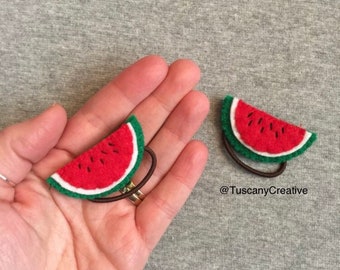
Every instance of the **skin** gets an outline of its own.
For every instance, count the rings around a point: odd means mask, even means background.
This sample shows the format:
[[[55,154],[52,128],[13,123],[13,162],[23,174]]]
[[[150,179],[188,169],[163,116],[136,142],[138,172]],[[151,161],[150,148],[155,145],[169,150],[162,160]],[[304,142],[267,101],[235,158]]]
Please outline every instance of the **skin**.
[[[200,79],[200,69],[190,60],[180,59],[169,65],[160,56],[147,56],[130,66],[90,99],[72,118],[67,119],[65,110],[57,103],[35,118],[6,128],[0,132],[0,172],[17,185],[13,187],[0,179],[0,269],[143,269],[151,252],[158,242],[174,217],[186,200],[202,173],[208,157],[207,147],[201,142],[191,139],[204,120],[209,110],[209,102],[205,95],[193,89]],[[145,143],[153,149],[158,159],[157,167],[152,177],[142,190],[147,196],[137,208],[127,199],[113,203],[101,204],[67,197],[50,188],[46,183],[45,179],[60,167],[99,141],[122,123],[131,114],[135,114],[141,123],[145,137]],[[143,162],[133,180],[136,184],[142,178],[150,164],[146,154]]]

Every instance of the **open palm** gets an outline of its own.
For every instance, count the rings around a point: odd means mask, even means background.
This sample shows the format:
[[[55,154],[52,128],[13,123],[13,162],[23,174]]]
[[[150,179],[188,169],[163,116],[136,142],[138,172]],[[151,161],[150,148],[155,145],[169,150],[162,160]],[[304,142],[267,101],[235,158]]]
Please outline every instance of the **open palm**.
[[[168,66],[159,56],[149,56],[140,60],[128,68],[89,100],[71,119],[67,120],[64,109],[56,104],[35,118],[0,131],[0,172],[17,185],[13,187],[4,181],[0,181],[0,269],[142,269],[155,246],[175,215],[184,203],[201,174],[206,163],[208,152],[204,144],[191,139],[208,113],[210,103],[203,94],[193,89],[199,79],[200,73],[198,67],[189,60],[179,60]],[[135,114],[142,126],[146,144],[156,152],[158,161],[156,169],[150,180],[141,190],[147,195],[143,202],[137,207],[126,199],[112,203],[101,204],[67,197],[50,188],[46,183],[45,179],[60,167],[102,139],[120,125],[131,114]],[[142,179],[149,166],[150,161],[147,155],[133,180],[136,184]]]

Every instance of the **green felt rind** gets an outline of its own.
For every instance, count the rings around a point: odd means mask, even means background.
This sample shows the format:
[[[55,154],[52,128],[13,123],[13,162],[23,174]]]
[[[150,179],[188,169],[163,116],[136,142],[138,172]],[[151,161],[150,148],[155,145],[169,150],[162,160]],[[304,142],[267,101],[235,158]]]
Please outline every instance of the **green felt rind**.
[[[131,124],[136,135],[137,145],[138,152],[135,164],[126,177],[120,183],[116,185],[111,189],[100,193],[88,195],[79,193],[66,189],[59,184],[52,176],[47,179],[48,184],[60,192],[68,196],[76,198],[89,199],[104,197],[112,193],[120,190],[128,184],[140,165],[143,157],[144,151],[144,137],[143,133],[142,128],[136,117],[133,115],[127,119],[126,123],[131,123]]]
[[[311,136],[303,146],[295,151],[289,154],[275,157],[271,157],[260,155],[252,151],[248,148],[243,145],[235,136],[231,126],[230,115],[231,106],[233,102],[234,97],[227,95],[223,102],[221,114],[222,129],[226,138],[232,146],[235,151],[241,154],[250,159],[257,161],[269,163],[279,163],[287,161],[305,152],[313,143],[317,138],[317,134],[310,132]]]
[[[57,181],[55,181],[53,177],[49,177],[47,180],[48,184],[57,190],[61,193],[70,197],[84,199],[92,199],[104,197],[113,193],[114,192],[118,191],[126,186],[129,182],[130,178],[129,179],[127,175],[126,179],[125,179],[115,186],[110,190],[101,193],[88,195],[83,194],[71,191],[62,187]]]

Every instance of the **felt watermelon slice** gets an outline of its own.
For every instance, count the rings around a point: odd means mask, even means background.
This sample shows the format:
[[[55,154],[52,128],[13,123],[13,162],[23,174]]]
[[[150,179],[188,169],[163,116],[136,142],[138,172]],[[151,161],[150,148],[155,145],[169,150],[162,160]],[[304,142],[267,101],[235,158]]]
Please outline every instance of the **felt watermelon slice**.
[[[316,134],[299,127],[286,122],[254,107],[237,98],[230,96],[226,96],[223,103],[221,117],[224,134],[226,138],[236,151],[253,160],[264,162],[284,162],[303,153],[316,139]]]
[[[61,168],[47,179],[48,183],[62,193],[72,197],[92,199],[102,197],[121,189],[128,183],[141,163],[144,151],[144,139],[142,129],[138,121],[135,116],[131,116],[120,128],[91,148]]]

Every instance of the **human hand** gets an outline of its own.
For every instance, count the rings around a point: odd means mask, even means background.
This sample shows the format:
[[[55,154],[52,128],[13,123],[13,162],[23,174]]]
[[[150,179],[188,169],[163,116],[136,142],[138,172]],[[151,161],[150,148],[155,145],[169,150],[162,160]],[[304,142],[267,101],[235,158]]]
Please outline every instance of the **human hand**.
[[[178,60],[169,66],[158,56],[149,56],[140,60],[125,70],[94,96],[68,121],[64,109],[59,105],[55,105],[35,118],[0,131],[0,173],[14,183],[14,187],[0,179],[0,269],[123,269],[143,269],[151,252],[176,214],[183,205],[204,169],[208,154],[206,145],[191,138],[201,125],[209,110],[209,102],[203,93],[192,90],[198,81],[200,75],[198,67],[189,60]],[[127,199],[112,203],[103,204],[67,197],[48,187],[45,179],[60,167],[99,141],[122,123],[130,113],[136,115],[143,128],[145,143],[156,153],[158,161],[154,174],[142,190],[146,197],[137,207]],[[133,180],[137,184],[149,166],[146,157]]]

